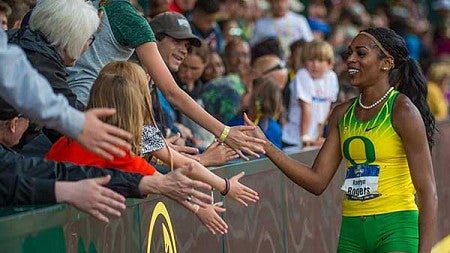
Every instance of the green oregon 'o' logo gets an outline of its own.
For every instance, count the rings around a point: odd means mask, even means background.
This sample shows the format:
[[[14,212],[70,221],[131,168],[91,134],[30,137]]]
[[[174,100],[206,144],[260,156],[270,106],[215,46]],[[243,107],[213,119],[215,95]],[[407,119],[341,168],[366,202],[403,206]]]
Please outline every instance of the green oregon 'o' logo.
[[[345,140],[343,144],[343,153],[345,158],[353,165],[357,165],[357,164],[351,156],[350,151],[350,145],[353,141],[358,140],[362,141],[364,145],[364,149],[366,157],[366,161],[358,164],[370,164],[374,162],[376,158],[375,153],[375,148],[372,142],[367,138],[363,136],[354,136]]]

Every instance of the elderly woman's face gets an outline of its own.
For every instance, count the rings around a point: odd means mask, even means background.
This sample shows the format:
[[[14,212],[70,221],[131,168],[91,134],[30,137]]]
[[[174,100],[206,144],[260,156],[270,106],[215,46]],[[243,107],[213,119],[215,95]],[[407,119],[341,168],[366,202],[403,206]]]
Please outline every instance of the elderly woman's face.
[[[65,66],[74,66],[76,62],[79,59],[74,59],[68,56],[67,55],[64,51],[62,56]],[[80,55],[80,56],[85,52],[86,52],[89,47],[94,43],[95,39],[95,35],[93,33],[85,43],[83,46],[82,52]]]

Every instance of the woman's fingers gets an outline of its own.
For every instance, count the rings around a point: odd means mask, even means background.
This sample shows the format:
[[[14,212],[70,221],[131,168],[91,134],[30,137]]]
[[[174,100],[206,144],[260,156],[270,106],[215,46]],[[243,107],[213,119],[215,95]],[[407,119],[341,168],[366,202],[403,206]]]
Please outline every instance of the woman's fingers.
[[[243,159],[246,161],[251,160],[246,156],[245,156],[241,150],[237,149],[235,150],[238,155]]]
[[[246,147],[242,147],[241,150],[255,157],[259,158],[261,156],[255,152],[253,152],[250,148]]]

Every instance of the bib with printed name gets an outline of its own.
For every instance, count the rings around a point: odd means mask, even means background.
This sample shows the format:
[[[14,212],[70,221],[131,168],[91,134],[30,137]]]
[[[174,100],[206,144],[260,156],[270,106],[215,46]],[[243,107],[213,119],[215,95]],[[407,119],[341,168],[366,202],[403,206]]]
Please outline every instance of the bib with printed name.
[[[367,200],[375,198],[379,196],[378,189],[379,170],[379,166],[375,165],[367,165],[363,164],[361,165],[355,165],[348,168],[343,186],[340,188],[346,193],[348,200]]]
[[[377,114],[367,121],[361,121],[356,118],[356,109],[358,102],[357,97],[343,116],[339,123],[340,138],[342,154],[345,159],[347,170],[342,189],[344,193],[342,216],[360,216],[408,210],[417,210],[414,197],[415,193],[404,148],[402,143],[392,124],[392,110],[398,91],[392,90]]]

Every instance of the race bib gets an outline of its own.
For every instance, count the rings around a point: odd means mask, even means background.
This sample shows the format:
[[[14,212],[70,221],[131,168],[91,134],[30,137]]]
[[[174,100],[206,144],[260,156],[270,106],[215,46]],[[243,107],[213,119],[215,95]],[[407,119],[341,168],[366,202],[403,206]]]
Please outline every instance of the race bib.
[[[361,201],[373,199],[381,195],[378,191],[379,167],[378,165],[369,165],[361,164],[359,165],[355,165],[348,168],[343,186],[341,188],[346,194],[349,200],[359,200]]]

